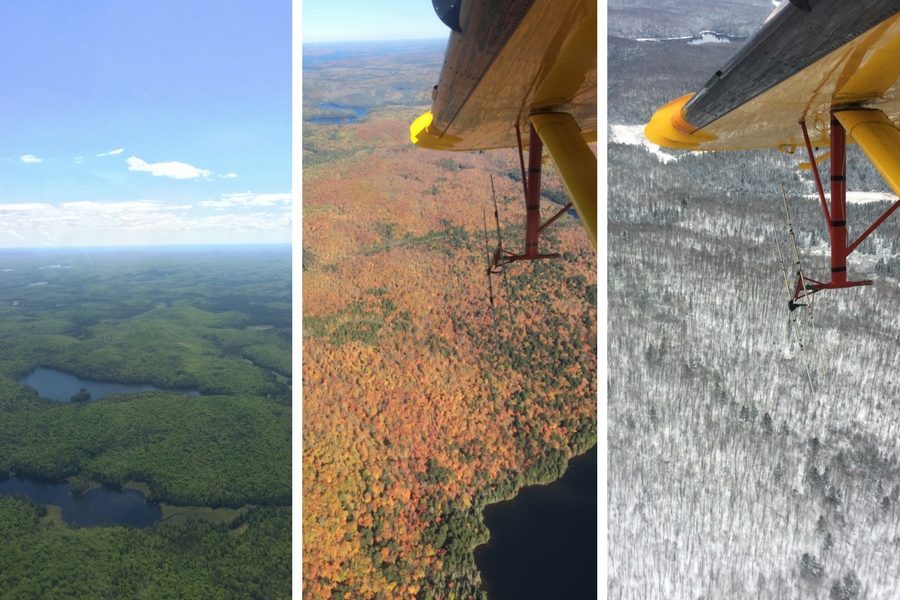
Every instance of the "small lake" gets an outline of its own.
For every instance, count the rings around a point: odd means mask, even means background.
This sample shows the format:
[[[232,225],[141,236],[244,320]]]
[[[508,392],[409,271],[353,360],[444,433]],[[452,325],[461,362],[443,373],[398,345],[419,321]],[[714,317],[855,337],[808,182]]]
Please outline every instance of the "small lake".
[[[143,528],[151,526],[162,518],[162,512],[158,504],[148,502],[143,493],[137,490],[115,490],[108,488],[94,488],[77,497],[71,495],[69,482],[46,482],[13,476],[6,479],[0,479],[0,496],[21,495],[38,504],[60,506],[62,520],[68,524],[80,526],[119,525]]]
[[[367,114],[367,108],[331,103],[319,103],[319,109],[336,114],[311,117],[304,119],[307,122],[319,125],[333,125],[350,124],[358,122]]]
[[[151,385],[95,381],[88,379],[83,379],[69,373],[54,369],[41,367],[36,369],[17,381],[21,384],[27,385],[35,389],[40,397],[59,402],[70,402],[71,398],[82,389],[86,389],[90,394],[91,401],[97,400],[113,394],[122,394],[153,391],[166,391],[195,396],[200,396],[199,392],[195,390],[164,390]]]
[[[567,470],[561,479],[551,484],[525,487],[511,500],[487,506],[484,511],[484,518],[491,535],[489,543],[476,547],[474,555],[490,600],[543,600],[549,598],[564,598],[568,600],[593,599],[597,598],[597,449],[595,445],[591,450],[570,460]]]

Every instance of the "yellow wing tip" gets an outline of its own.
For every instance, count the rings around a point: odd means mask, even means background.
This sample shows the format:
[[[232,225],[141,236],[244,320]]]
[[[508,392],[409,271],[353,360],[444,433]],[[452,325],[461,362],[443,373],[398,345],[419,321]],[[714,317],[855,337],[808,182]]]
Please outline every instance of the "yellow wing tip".
[[[657,110],[645,127],[644,134],[649,141],[660,146],[669,148],[690,150],[697,149],[703,142],[715,139],[714,135],[701,131],[683,119],[683,107],[692,98],[694,94],[687,94],[669,102]]]
[[[455,145],[460,141],[460,138],[447,135],[440,136],[434,134],[429,130],[435,116],[429,111],[419,116],[410,126],[410,138],[412,143],[424,148],[442,150],[452,150]]]
[[[410,126],[410,137],[413,144],[419,144],[421,138],[422,140],[427,133],[427,129],[433,121],[433,114],[429,111],[424,113],[414,120],[414,121]]]

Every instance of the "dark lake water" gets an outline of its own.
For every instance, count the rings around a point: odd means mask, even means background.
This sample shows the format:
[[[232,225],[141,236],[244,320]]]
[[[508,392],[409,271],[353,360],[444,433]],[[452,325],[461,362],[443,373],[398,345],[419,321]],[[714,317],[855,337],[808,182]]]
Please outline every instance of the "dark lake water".
[[[514,499],[485,507],[484,517],[491,534],[489,542],[476,548],[474,555],[490,600],[543,600],[554,598],[570,600],[593,599],[597,598],[597,450],[596,446],[584,454],[571,460],[564,476],[559,480],[547,485],[524,487]]]
[[[22,495],[39,504],[55,505],[60,507],[63,521],[69,524],[80,526],[113,525],[122,525],[134,527],[148,527],[163,518],[159,505],[148,502],[142,492],[135,490],[115,490],[107,488],[92,489],[77,498],[70,495],[70,485],[66,482],[47,482],[15,477],[0,480],[0,496]]]
[[[19,380],[19,383],[27,385],[37,390],[40,397],[60,402],[69,402],[74,395],[84,388],[91,394],[91,400],[97,400],[110,395],[115,394],[155,391],[170,391],[194,396],[201,395],[195,390],[162,390],[151,385],[105,382],[83,379],[71,374],[54,369],[40,367]]]
[[[367,113],[367,108],[337,104],[333,103],[320,103],[319,108],[325,111],[337,113],[333,116],[327,116],[310,117],[304,120],[310,123],[321,125],[349,124],[359,122]]]

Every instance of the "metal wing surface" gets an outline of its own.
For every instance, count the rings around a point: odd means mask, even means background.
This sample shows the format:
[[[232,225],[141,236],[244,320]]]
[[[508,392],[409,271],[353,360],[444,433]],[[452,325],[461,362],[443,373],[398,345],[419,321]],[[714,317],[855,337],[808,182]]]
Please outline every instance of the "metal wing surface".
[[[534,113],[564,113],[572,116],[582,136],[590,142],[596,139],[597,120],[596,31],[597,4],[595,0],[464,0],[453,7],[459,11],[458,29],[450,34],[440,79],[433,92],[433,107],[410,127],[412,141],[422,147],[446,150],[472,150],[517,147],[515,125],[526,125]]]
[[[900,0],[794,0],[780,5],[762,27],[732,59],[713,75],[699,92],[676,99],[659,109],[647,125],[645,132],[650,141],[666,147],[697,150],[733,150],[763,148],[793,149],[804,144],[800,123],[805,122],[815,145],[827,145],[832,113],[870,111],[872,117],[892,125],[894,133],[900,118]],[[880,137],[892,138],[896,135],[884,128]]]

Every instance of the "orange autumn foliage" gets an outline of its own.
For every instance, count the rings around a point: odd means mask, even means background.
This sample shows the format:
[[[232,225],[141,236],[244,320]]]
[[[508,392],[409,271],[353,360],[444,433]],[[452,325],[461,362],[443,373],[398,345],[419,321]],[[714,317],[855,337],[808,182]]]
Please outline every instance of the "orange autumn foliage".
[[[356,126],[356,135],[374,144],[369,150],[306,170],[303,191],[304,276],[303,281],[303,597],[418,598],[445,572],[448,548],[432,545],[435,528],[447,523],[452,513],[474,507],[480,491],[523,474],[551,447],[571,456],[577,432],[594,430],[596,415],[596,306],[588,290],[596,284],[596,258],[577,221],[565,216],[543,238],[548,250],[566,252],[565,258],[542,265],[518,264],[508,270],[512,299],[498,286],[496,309],[488,305],[482,209],[492,210],[489,173],[494,174],[507,247],[519,249],[524,211],[520,184],[505,175],[518,167],[514,152],[450,155],[408,148],[403,139],[392,137],[403,128],[398,118],[372,119]],[[547,190],[560,184],[550,168],[543,179]],[[466,168],[447,170],[447,157]],[[432,589],[433,597],[449,597],[446,589]],[[557,209],[544,202],[545,219]]]

